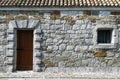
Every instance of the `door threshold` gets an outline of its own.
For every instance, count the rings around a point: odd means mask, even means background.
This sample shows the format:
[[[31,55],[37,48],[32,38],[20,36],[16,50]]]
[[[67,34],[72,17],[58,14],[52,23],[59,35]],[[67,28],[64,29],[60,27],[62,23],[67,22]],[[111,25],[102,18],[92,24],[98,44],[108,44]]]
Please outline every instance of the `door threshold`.
[[[14,72],[17,73],[33,73],[33,70],[28,70],[24,71],[22,70],[18,70]]]

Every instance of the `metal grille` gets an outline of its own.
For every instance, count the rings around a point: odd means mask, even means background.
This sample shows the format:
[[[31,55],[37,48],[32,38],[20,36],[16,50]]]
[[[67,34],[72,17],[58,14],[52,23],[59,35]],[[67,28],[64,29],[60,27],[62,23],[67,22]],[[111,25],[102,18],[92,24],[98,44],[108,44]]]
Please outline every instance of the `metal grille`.
[[[98,34],[97,38],[97,42],[100,43],[111,43],[112,30],[98,30],[97,34]]]

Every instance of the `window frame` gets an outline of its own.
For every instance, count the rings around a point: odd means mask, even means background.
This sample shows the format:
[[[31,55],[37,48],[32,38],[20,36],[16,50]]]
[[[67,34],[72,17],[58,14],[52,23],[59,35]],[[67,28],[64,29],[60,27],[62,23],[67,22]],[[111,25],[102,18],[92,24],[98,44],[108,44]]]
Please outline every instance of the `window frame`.
[[[93,31],[93,35],[94,33],[93,38],[94,48],[103,49],[109,49],[116,48],[117,47],[118,39],[118,30],[116,25],[112,25],[106,24],[107,25],[100,24],[98,25],[96,25],[94,30]],[[97,32],[98,30],[102,30],[100,29],[105,30],[112,30],[111,41],[111,43],[98,43],[97,40],[98,35]]]
[[[98,36],[97,36],[97,44],[108,44],[111,43],[112,40],[112,32],[113,32],[112,29],[99,29],[97,30],[97,34]],[[108,42],[107,39],[110,39]],[[108,36],[106,40],[106,36]],[[101,37],[101,40],[100,39],[99,37]],[[100,36],[103,35],[103,36]],[[108,32],[108,31],[110,31]],[[103,33],[102,32],[103,32]],[[102,34],[101,33],[102,33]],[[104,39],[104,40],[103,39]],[[101,41],[102,40],[102,41]]]

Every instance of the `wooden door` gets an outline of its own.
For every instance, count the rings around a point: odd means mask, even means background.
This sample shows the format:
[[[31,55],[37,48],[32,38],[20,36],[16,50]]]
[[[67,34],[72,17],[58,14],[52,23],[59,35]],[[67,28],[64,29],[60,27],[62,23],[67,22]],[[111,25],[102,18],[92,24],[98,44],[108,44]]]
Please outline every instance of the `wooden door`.
[[[17,30],[17,67],[16,65],[17,69],[18,70],[32,70],[33,68],[33,30]]]

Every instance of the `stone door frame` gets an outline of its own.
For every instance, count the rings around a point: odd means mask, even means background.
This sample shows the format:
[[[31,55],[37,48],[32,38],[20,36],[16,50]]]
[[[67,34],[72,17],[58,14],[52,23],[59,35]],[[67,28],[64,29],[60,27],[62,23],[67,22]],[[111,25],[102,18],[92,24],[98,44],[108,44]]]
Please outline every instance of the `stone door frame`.
[[[7,38],[8,42],[6,55],[7,61],[6,59],[7,67],[7,71],[10,72],[16,71],[16,51],[17,45],[16,38],[17,40],[16,30],[21,29],[28,29],[28,30],[32,29],[33,31],[34,38],[33,41],[33,71],[40,71],[40,67],[39,67],[41,60],[42,59],[38,56],[40,56],[41,52],[40,49],[41,47],[39,42],[41,38],[40,37],[41,30],[40,27],[40,21],[38,20],[18,20],[20,21],[16,20],[12,20],[14,21],[10,21],[8,25],[9,29],[8,27],[7,34],[8,34]],[[39,60],[38,58],[39,57]]]

